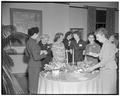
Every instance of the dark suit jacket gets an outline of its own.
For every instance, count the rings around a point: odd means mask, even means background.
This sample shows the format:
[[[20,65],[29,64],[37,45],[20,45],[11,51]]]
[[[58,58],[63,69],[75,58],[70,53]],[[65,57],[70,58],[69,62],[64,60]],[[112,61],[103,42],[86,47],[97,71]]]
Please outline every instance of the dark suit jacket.
[[[41,67],[41,59],[45,58],[45,55],[40,55],[40,51],[41,49],[39,45],[37,44],[36,40],[35,40],[31,38],[28,39],[30,40],[28,40],[26,45],[26,49],[28,53],[30,58],[29,63],[29,67],[31,65],[36,66],[37,65]]]
[[[71,46],[70,48],[72,40],[75,40],[73,39],[69,39],[71,40],[64,39],[63,42],[64,45],[66,50],[70,50]],[[72,62],[72,56],[70,52],[68,52],[68,61],[69,63]]]
[[[41,61],[44,67],[44,64],[48,64],[52,59],[52,55],[51,46],[50,44],[42,44],[41,40],[39,43],[39,45],[41,49],[42,50],[46,50],[48,53],[45,58],[44,57]]]
[[[70,44],[71,49],[74,49],[74,58],[75,62],[82,61],[84,59],[83,56],[83,50],[85,50],[86,44],[86,42],[82,40],[79,40],[77,44],[76,40],[72,40],[71,45]]]
[[[41,67],[42,67],[41,62],[42,59],[45,58],[45,55],[40,55],[41,48],[40,47],[37,43],[36,40],[35,40],[31,38],[29,38],[29,40],[27,42],[26,47],[27,55],[29,55],[29,59],[28,70],[29,75],[28,73],[29,79],[28,78],[29,82],[29,89],[30,93],[35,94],[37,94],[37,90],[38,86],[39,74],[41,70],[42,72]]]

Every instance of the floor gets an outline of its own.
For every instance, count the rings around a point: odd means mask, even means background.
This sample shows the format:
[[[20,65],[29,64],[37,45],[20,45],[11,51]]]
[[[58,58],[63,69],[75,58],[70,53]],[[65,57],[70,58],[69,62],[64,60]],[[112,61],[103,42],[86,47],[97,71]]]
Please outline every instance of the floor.
[[[27,78],[28,76],[24,74],[14,74],[18,81],[20,85],[23,90],[25,95],[29,94],[28,93],[28,79]]]

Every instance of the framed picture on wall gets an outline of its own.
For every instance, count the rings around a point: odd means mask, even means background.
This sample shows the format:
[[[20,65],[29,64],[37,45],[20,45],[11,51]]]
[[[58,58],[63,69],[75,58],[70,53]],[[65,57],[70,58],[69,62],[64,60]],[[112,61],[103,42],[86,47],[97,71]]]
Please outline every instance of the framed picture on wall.
[[[21,39],[22,43],[23,44],[19,44],[19,42],[12,42],[11,45],[14,46],[21,46],[25,45],[25,41],[27,37],[26,34],[27,36],[28,29],[34,27],[38,27],[39,29],[40,34],[42,34],[42,11],[40,10],[35,10],[21,9],[11,8],[10,11],[10,24],[14,26],[15,26],[17,31],[16,32],[17,35],[21,35],[17,37],[22,37],[18,39]]]
[[[27,30],[32,27],[38,27],[41,33],[42,31],[42,11],[38,10],[33,10],[23,9],[19,9],[11,8],[10,11],[10,22],[12,26],[13,24],[16,28],[18,32],[22,32],[26,34],[27,34]]]

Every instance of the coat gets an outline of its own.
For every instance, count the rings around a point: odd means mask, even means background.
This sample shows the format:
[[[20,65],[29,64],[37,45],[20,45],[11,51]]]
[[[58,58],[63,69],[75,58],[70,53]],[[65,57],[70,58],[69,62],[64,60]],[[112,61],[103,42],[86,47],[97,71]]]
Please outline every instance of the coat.
[[[69,40],[65,39],[64,38],[63,43],[65,47],[65,50],[70,50],[71,47],[70,47],[72,40],[73,40],[75,39],[71,39]],[[72,61],[72,55],[69,51],[68,53],[68,62],[71,63]]]
[[[49,44],[42,44],[41,40],[39,43],[39,45],[41,49],[42,50],[46,50],[48,53],[45,58],[44,58],[40,61],[42,62],[42,66],[43,68],[45,64],[49,64],[50,61],[52,61],[52,56],[51,45]]]
[[[83,50],[85,50],[86,44],[86,42],[82,40],[79,40],[77,44],[76,40],[73,40],[71,43],[70,47],[72,48],[70,49],[74,49],[74,58],[75,62],[83,61],[84,57],[83,54]]]
[[[37,87],[38,89],[37,85],[38,86],[39,72],[41,71],[40,68],[42,67],[41,62],[42,59],[45,58],[45,55],[40,55],[40,51],[41,49],[39,45],[37,44],[36,40],[35,40],[31,38],[29,38],[29,40],[27,42],[26,46],[27,54],[28,54],[30,59],[29,60],[28,69],[29,83],[29,89],[30,93],[35,94],[37,93]]]

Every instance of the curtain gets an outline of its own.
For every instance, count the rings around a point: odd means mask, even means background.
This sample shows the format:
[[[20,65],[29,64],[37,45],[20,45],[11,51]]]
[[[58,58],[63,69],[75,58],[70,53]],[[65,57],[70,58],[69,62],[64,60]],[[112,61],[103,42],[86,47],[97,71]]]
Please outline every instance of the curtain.
[[[115,30],[115,9],[111,8],[109,8],[107,9],[106,20],[106,29],[108,30],[109,34],[110,35],[114,34]]]
[[[87,29],[88,33],[94,32],[96,29],[96,7],[88,6],[88,11],[87,24]]]

